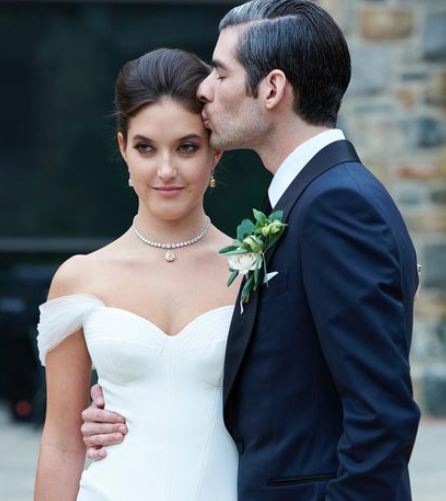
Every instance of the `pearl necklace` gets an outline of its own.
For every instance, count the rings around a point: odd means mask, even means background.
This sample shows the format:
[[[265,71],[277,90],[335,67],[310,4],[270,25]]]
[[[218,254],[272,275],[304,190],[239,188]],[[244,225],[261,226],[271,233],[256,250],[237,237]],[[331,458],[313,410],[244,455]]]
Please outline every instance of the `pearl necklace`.
[[[205,226],[199,234],[193,238],[189,240],[181,242],[173,243],[165,243],[153,241],[149,239],[141,233],[137,227],[136,222],[136,215],[133,220],[133,229],[138,238],[146,244],[152,247],[163,249],[167,249],[165,256],[166,262],[172,262],[176,260],[176,256],[172,249],[176,249],[181,248],[192,245],[196,243],[205,237],[209,230],[211,225],[210,217],[207,217],[207,221]]]

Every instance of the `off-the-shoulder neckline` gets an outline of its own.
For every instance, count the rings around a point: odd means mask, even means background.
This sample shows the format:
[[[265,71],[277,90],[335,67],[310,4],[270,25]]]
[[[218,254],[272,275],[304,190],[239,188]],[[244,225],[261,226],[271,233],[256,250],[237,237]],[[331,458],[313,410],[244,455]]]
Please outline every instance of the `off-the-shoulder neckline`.
[[[106,305],[104,301],[96,295],[89,293],[75,293],[77,294],[72,294],[60,296],[51,299],[40,305],[41,307],[46,305],[53,304],[59,300],[70,299],[78,297],[89,298],[95,300],[95,302],[99,302],[104,309],[114,311],[123,312],[143,321],[155,328],[167,338],[174,338],[178,337],[191,326],[195,324],[197,321],[206,317],[211,314],[221,310],[230,309],[234,309],[236,305],[225,305],[207,310],[197,316],[188,322],[175,334],[166,333],[163,329],[150,319],[130,310],[124,308]]]
[[[99,297],[91,293],[74,293],[72,294],[68,294],[55,297],[48,300],[40,305],[41,306],[42,306],[56,302],[60,300],[72,299],[81,297],[85,298],[89,298],[101,303],[105,306],[107,306],[103,300]]]

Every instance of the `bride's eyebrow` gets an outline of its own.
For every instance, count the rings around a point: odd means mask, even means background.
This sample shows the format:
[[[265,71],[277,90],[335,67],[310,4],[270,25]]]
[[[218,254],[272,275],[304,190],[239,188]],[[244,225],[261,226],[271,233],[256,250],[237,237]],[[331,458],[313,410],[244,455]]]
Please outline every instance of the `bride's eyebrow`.
[[[135,135],[131,138],[135,141],[141,141],[152,142],[154,141],[145,136],[138,134],[136,135]]]
[[[193,139],[196,140],[201,140],[201,136],[195,133],[191,133],[181,137],[176,141],[180,142]],[[138,141],[142,141],[151,143],[155,142],[155,141],[145,136],[140,134],[137,134],[132,137],[132,140],[136,142]]]
[[[182,141],[194,139],[201,139],[201,138],[198,134],[192,133],[193,134],[189,134],[178,139],[180,140],[177,141]]]

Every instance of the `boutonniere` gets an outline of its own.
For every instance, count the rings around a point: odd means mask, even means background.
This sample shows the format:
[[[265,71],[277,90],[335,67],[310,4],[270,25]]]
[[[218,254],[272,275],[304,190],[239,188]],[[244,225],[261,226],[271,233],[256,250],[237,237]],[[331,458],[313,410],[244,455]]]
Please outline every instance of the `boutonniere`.
[[[246,280],[242,292],[241,299],[241,303],[248,303],[252,293],[257,290],[267,277],[267,273],[265,257],[266,252],[276,245],[283,233],[287,225],[282,222],[283,216],[283,211],[275,211],[268,217],[260,211],[254,209],[253,211],[255,222],[248,219],[243,220],[237,228],[237,236],[232,245],[224,248],[219,251],[222,255],[228,256],[229,269],[230,275],[227,283],[228,287],[232,284],[239,274],[244,275]]]

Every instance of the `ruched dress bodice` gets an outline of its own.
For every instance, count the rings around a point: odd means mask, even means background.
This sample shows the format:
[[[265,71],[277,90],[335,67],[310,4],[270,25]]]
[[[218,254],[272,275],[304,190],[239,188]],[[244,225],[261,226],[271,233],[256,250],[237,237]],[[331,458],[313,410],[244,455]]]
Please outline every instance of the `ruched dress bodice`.
[[[54,299],[42,305],[38,342],[42,364],[47,352],[72,333],[82,328],[88,349],[104,393],[106,408],[121,414],[127,419],[128,432],[123,443],[107,448],[107,456],[104,460],[90,464],[81,477],[78,501],[236,501],[236,482],[238,463],[237,450],[223,423],[222,382],[225,349],[233,307],[227,306],[208,311],[188,324],[176,336],[169,336],[149,320],[123,309],[106,306],[95,296],[77,294]]]

